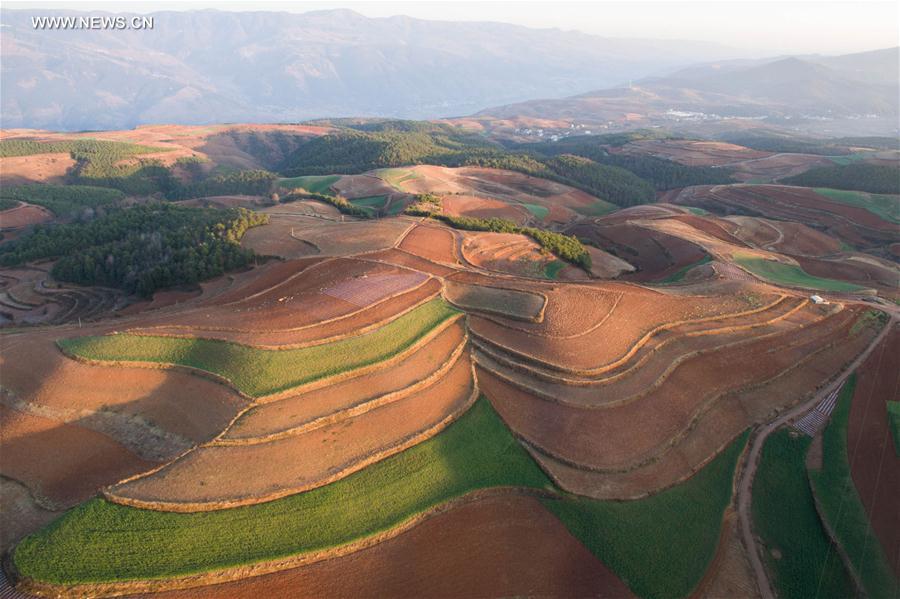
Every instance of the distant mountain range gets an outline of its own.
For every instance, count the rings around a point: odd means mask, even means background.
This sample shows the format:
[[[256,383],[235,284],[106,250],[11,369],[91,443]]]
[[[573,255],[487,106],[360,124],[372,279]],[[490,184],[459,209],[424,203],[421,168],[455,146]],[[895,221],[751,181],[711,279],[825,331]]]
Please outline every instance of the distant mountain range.
[[[737,60],[694,65],[665,76],[644,78],[629,86],[605,89],[561,99],[536,100],[483,110],[475,116],[483,120],[492,118],[567,119],[590,124],[634,122],[636,127],[657,124],[714,123],[726,116],[732,126],[736,119],[761,119],[777,125],[827,129],[829,123],[840,122],[842,127],[864,131],[867,122],[881,128],[881,134],[896,133],[900,90],[900,47],[833,57],[811,56],[778,58],[763,60]]]
[[[747,54],[709,43],[606,38],[551,29],[534,29],[498,23],[425,21],[406,17],[369,18],[345,9],[303,13],[194,11],[153,13],[154,29],[146,31],[90,30],[40,30],[32,28],[32,17],[108,14],[65,11],[3,10],[0,14],[2,25],[2,125],[6,128],[30,127],[63,130],[126,128],[148,123],[283,122],[342,116],[425,118],[470,114],[486,107],[538,98],[563,97],[663,73],[703,61],[742,58]]]

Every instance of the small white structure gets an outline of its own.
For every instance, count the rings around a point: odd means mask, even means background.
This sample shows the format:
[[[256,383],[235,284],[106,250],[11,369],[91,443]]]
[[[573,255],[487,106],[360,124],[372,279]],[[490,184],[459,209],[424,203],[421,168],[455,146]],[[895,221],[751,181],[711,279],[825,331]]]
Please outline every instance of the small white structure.
[[[827,300],[822,297],[818,295],[815,294],[810,296],[810,300],[815,304],[817,304],[824,305],[829,303]]]

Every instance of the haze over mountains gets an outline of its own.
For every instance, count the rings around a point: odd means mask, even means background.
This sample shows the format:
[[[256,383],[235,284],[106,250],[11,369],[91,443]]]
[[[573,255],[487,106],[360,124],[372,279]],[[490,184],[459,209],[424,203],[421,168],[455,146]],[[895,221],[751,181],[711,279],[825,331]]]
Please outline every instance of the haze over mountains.
[[[286,121],[335,116],[378,116],[424,118],[469,114],[489,106],[543,97],[561,97],[613,85],[704,60],[736,57],[739,53],[712,43],[607,39],[580,33],[534,29],[498,23],[424,21],[407,17],[369,18],[347,9],[302,13],[194,11],[154,13],[155,27],[150,31],[52,31],[32,29],[31,16],[96,14],[70,11],[12,11],[3,11],[3,126],[61,129],[120,128],[151,122],[184,123],[242,121]]]
[[[552,29],[535,29],[499,23],[426,21],[407,17],[369,18],[346,9],[301,13],[196,11],[154,13],[155,28],[149,31],[37,30],[32,27],[32,16],[97,15],[73,11],[3,10],[2,123],[5,128],[38,128],[59,130],[118,129],[151,123],[291,122],[323,117],[359,116],[428,119],[477,113],[504,118],[522,115],[553,119],[570,117],[589,122],[617,121],[634,112],[652,117],[674,110],[738,116],[857,118],[863,115],[894,118],[897,113],[897,49],[829,58],[811,57],[749,60],[745,53],[706,42],[615,39]]]

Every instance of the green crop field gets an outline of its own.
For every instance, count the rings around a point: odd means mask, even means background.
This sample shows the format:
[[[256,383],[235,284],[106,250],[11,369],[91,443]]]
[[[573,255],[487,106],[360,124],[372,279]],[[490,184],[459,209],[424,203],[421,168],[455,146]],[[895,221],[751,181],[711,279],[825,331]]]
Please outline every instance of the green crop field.
[[[543,501],[591,551],[621,577],[638,596],[649,598],[668,598],[688,595],[701,579],[714,555],[718,542],[723,514],[731,498],[735,467],[750,433],[744,432],[703,469],[683,483],[645,499],[623,502],[595,500],[573,496],[560,500]]]
[[[546,264],[544,270],[544,274],[545,278],[552,280],[556,280],[560,272],[567,264],[567,263],[561,260],[555,260]]]
[[[383,168],[375,171],[375,175],[394,187],[399,189],[401,183],[419,178],[419,174],[412,170],[407,168]]]
[[[867,157],[873,153],[869,152],[860,152],[846,155],[829,157],[830,160],[836,164],[841,165],[847,165],[852,163],[857,162]]]
[[[574,211],[585,216],[603,216],[620,209],[620,207],[607,201],[597,199],[594,203],[588,206],[574,208]]]
[[[327,194],[331,193],[330,187],[340,179],[340,175],[329,175],[325,176],[305,176],[279,179],[276,184],[283,189],[289,189],[302,188],[310,192],[317,193]]]
[[[813,276],[797,266],[760,258],[739,257],[735,257],[735,262],[756,275],[776,284],[823,291],[846,292],[860,291],[865,288],[846,282]]]
[[[805,456],[812,439],[784,427],[768,438],[763,449],[758,470],[754,480],[752,498],[752,511],[754,527],[766,546],[765,559],[779,597],[783,599],[798,599],[810,597],[850,597],[854,595],[853,583],[823,528],[816,510],[806,471]]]
[[[900,224],[900,200],[897,196],[881,194],[875,194],[857,191],[850,191],[822,188],[815,188],[816,193],[838,202],[845,204],[862,208],[891,223]]]
[[[356,198],[349,200],[352,204],[360,206],[370,207],[375,209],[379,209],[383,208],[387,200],[387,195],[377,195],[375,196],[371,196],[360,198]]]
[[[436,326],[459,312],[441,299],[434,299],[373,332],[331,343],[298,349],[280,350],[265,350],[217,340],[145,336],[122,334],[64,339],[57,342],[67,353],[93,360],[126,362],[133,361],[181,365],[209,372],[227,378],[238,390],[255,397],[268,395],[315,380],[386,360],[412,345]]]
[[[897,456],[900,457],[900,401],[887,401],[886,406],[889,426],[891,431]]]
[[[821,507],[823,517],[828,523],[837,539],[847,554],[852,567],[859,577],[868,597],[900,597],[900,584],[894,576],[879,542],[873,531],[851,476],[848,458],[847,432],[850,409],[857,375],[852,375],[842,390],[830,421],[823,434],[823,467],[821,471],[809,471],[809,477]]]
[[[707,210],[697,207],[689,207],[688,205],[687,209],[691,214],[699,216],[705,216],[711,214]]]
[[[437,436],[334,483],[307,492],[253,506],[197,513],[176,513],[130,508],[96,498],[74,509],[53,524],[23,541],[15,550],[14,563],[21,573],[40,581],[61,584],[160,578],[189,574],[285,557],[334,547],[390,529],[422,511],[479,488],[513,486],[552,489],[551,483],[509,432],[486,400],[481,399],[461,418]]]
[[[522,203],[521,205],[525,207],[533,216],[539,220],[543,220],[547,215],[549,213],[549,209],[546,207],[538,204],[528,203]]]

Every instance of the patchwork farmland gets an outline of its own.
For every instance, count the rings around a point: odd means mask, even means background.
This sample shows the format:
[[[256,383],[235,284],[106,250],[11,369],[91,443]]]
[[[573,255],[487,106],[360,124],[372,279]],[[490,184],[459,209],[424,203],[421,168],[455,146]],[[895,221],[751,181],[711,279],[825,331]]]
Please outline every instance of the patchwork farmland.
[[[280,172],[263,194],[218,194],[170,201],[185,210],[250,210],[267,218],[226,241],[248,257],[239,267],[185,275],[185,282],[139,296],[117,287],[58,280],[57,255],[25,260],[0,267],[1,333],[0,426],[4,572],[16,592],[39,596],[257,597],[261,596],[634,597],[796,596],[823,563],[835,568],[821,584],[831,594],[892,588],[895,476],[871,465],[894,454],[888,403],[894,399],[897,283],[893,213],[884,198],[770,184],[701,185],[666,191],[656,203],[620,207],[573,180],[463,162]],[[158,147],[180,177],[226,165],[276,165],[308,140],[329,136],[330,125],[196,128],[149,127],[103,139]],[[720,142],[669,140],[627,143],[618,153],[715,167],[777,161],[778,155]],[[832,511],[852,495],[863,538]],[[9,226],[4,244],[42,234],[35,221]],[[110,194],[111,212],[154,202],[145,196]],[[72,222],[48,211],[53,228]],[[49,135],[41,143],[70,142],[69,136]],[[16,223],[18,203],[0,214]],[[883,564],[857,567],[875,554]],[[801,536],[784,534],[795,520]],[[765,432],[779,418],[789,426]],[[32,218],[46,209],[28,203]]]

